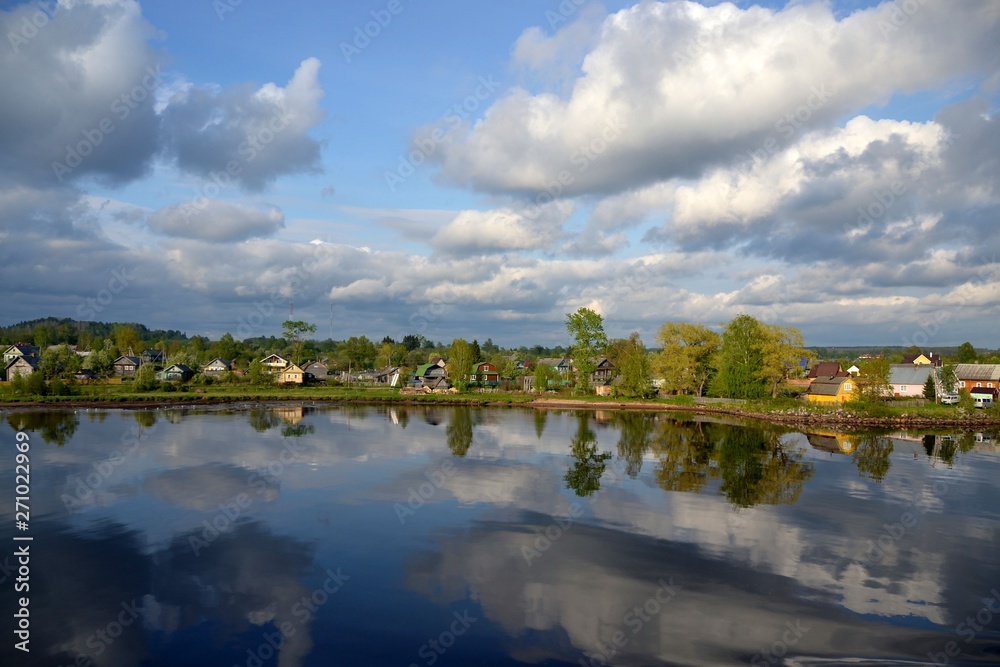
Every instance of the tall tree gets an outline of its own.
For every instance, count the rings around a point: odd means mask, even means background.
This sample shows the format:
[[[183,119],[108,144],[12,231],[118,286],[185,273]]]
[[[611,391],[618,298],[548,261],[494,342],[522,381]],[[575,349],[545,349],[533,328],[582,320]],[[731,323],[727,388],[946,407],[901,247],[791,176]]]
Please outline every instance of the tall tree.
[[[603,317],[591,309],[581,308],[574,313],[566,315],[566,326],[570,336],[574,339],[573,354],[573,362],[578,374],[577,383],[585,392],[589,389],[591,376],[596,369],[597,356],[603,352],[609,343],[603,327]]]
[[[666,322],[660,329],[656,338],[661,347],[661,351],[654,360],[655,371],[664,381],[664,391],[701,396],[713,370],[713,361],[721,346],[721,336],[705,326],[680,322]]]
[[[978,357],[977,353],[973,345],[969,342],[964,342],[958,347],[956,358],[959,363],[974,363],[977,361]]]
[[[762,347],[763,356],[760,374],[769,387],[772,398],[777,396],[780,385],[797,369],[801,368],[800,363],[802,359],[808,359],[810,355],[804,347],[804,340],[801,331],[792,327],[776,325],[763,325],[765,336]]]
[[[632,332],[630,336],[620,348],[615,364],[620,376],[620,382],[617,386],[616,391],[619,395],[627,397],[644,397],[648,395],[652,385],[651,366],[648,354],[638,332]]]
[[[923,389],[923,394],[926,399],[932,401],[936,399],[936,390],[933,376],[929,375]]]
[[[729,322],[722,336],[722,341],[718,359],[718,372],[713,381],[713,392],[723,397],[749,399],[760,398],[766,395],[769,388],[766,380],[760,375],[764,360],[763,347],[767,336],[763,325],[753,317],[743,313]]]
[[[369,368],[374,364],[377,355],[377,351],[373,342],[369,340],[366,336],[363,335],[358,337],[352,336],[343,344],[343,351],[354,369],[362,369]]]
[[[141,337],[135,329],[129,326],[121,325],[116,325],[112,332],[115,343],[121,355],[132,354],[140,354],[143,350]]]
[[[448,364],[448,372],[454,387],[463,393],[468,388],[469,378],[473,365],[476,361],[473,348],[466,340],[460,338],[453,341],[449,351]]]
[[[948,392],[954,392],[957,381],[954,364],[945,364],[940,371],[940,380],[943,391]]]
[[[860,372],[854,380],[857,387],[857,395],[861,400],[883,401],[892,395],[890,380],[891,366],[883,356],[870,359],[862,360],[858,365]]]
[[[302,321],[285,320],[282,325],[284,337],[292,343],[294,351],[293,363],[301,363],[301,355],[302,343],[307,335],[314,335],[317,329],[316,325],[307,323]]]

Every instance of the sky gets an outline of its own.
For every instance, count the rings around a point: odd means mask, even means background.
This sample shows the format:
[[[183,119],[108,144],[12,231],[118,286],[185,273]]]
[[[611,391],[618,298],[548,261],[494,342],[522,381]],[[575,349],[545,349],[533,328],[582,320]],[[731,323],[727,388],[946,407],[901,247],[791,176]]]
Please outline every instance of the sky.
[[[41,3],[0,2],[0,282],[0,325],[49,316],[132,322],[211,337],[277,335],[288,316],[317,325],[317,338],[419,334],[437,342],[462,337],[509,346],[568,344],[565,315],[585,306],[601,314],[612,338],[638,330],[648,345],[666,320],[718,326],[741,313],[802,330],[807,345],[999,346],[1000,253],[1000,2],[931,0],[732,3],[508,0],[502,3],[396,0],[320,2],[61,0]]]

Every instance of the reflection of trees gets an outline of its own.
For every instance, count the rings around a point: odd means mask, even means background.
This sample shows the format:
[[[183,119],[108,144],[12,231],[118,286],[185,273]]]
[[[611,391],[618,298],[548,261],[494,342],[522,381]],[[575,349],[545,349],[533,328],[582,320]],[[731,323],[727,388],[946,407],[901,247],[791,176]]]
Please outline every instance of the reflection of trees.
[[[312,434],[315,429],[313,425],[309,424],[296,424],[294,425],[286,424],[282,427],[281,432],[282,436],[286,438],[291,437],[301,437],[308,434]]]
[[[567,472],[565,476],[567,487],[574,490],[578,496],[589,496],[600,489],[600,480],[606,468],[606,461],[613,457],[610,452],[599,453],[596,434],[590,429],[589,422],[590,414],[582,411],[578,416],[578,429],[571,442],[571,454],[574,460],[574,464]]]
[[[731,502],[738,506],[747,507],[759,504],[792,504],[797,501],[804,483],[814,472],[813,464],[803,463],[803,451],[789,451],[780,443],[780,434],[749,427],[728,428],[720,448],[719,467],[723,481],[721,490]]]
[[[791,504],[797,501],[805,482],[814,472],[813,465],[803,462],[804,452],[788,450],[780,441],[780,433],[760,428],[714,424],[666,422],[657,432],[651,448],[659,460],[655,475],[658,484],[667,491],[699,492],[712,478],[721,480],[720,492],[733,504],[744,507],[760,504]]]
[[[455,456],[464,457],[471,446],[473,439],[473,427],[471,409],[467,407],[457,407],[453,410],[451,419],[446,428],[448,447]]]
[[[536,435],[538,439],[541,439],[545,429],[548,417],[548,412],[543,409],[536,409],[533,416]]]
[[[616,419],[620,430],[620,436],[617,448],[619,457],[626,463],[626,473],[630,478],[635,479],[641,471],[643,457],[651,444],[651,434],[654,427],[653,416],[639,412],[625,412],[617,413]]]
[[[249,412],[248,420],[251,426],[256,432],[265,432],[282,424],[281,418],[270,408],[258,407],[253,407]]]
[[[698,492],[705,485],[711,472],[712,448],[708,442],[701,422],[664,422],[658,431],[652,445],[653,451],[659,460],[655,475],[658,485],[666,491]]]
[[[10,425],[15,431],[24,431],[37,432],[46,443],[55,444],[61,447],[74,436],[79,423],[75,413],[67,411],[31,411],[10,413],[7,418]]]
[[[853,461],[857,467],[861,476],[868,477],[877,482],[881,482],[891,467],[890,457],[893,450],[893,444],[890,438],[876,434],[865,434],[857,437],[853,453]]]
[[[147,410],[133,412],[133,417],[138,425],[144,428],[152,428],[157,423],[157,416],[155,411]]]

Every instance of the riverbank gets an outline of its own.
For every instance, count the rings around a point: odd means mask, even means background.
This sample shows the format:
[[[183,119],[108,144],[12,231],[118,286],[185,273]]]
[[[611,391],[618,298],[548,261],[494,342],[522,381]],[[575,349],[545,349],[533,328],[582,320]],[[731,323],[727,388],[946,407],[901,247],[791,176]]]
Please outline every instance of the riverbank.
[[[141,393],[125,391],[128,387],[102,387],[78,395],[45,397],[38,400],[0,400],[0,410],[7,411],[22,409],[138,409],[257,404],[366,405],[423,406],[522,407],[545,410],[562,409],[619,410],[654,412],[677,412],[756,420],[795,427],[831,427],[843,431],[878,428],[943,428],[969,430],[1000,427],[1000,417],[977,409],[964,415],[954,406],[929,405],[917,408],[879,406],[878,414],[869,414],[854,408],[808,405],[790,399],[739,404],[696,403],[690,396],[648,400],[600,397],[538,396],[511,393],[457,394],[403,394],[394,389],[314,387],[296,388],[271,387],[249,390],[241,387],[211,387],[182,392],[160,392]]]

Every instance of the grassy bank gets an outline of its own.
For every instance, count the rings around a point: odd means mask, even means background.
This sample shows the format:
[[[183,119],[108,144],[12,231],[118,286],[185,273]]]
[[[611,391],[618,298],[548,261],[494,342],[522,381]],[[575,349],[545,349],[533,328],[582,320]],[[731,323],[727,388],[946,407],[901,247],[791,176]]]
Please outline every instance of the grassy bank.
[[[769,399],[739,403],[701,403],[688,396],[647,399],[630,399],[584,395],[560,394],[532,395],[520,393],[404,394],[393,388],[316,386],[305,387],[210,386],[140,392],[129,384],[109,385],[77,385],[72,395],[50,396],[14,396],[8,385],[0,388],[0,407],[138,407],[160,405],[208,405],[232,403],[297,401],[317,403],[417,404],[486,406],[522,406],[543,409],[625,409],[655,411],[683,411],[688,413],[713,414],[791,424],[833,425],[843,429],[855,427],[941,426],[971,428],[1000,426],[1000,409],[962,411],[954,406],[932,404],[916,407],[895,406],[890,403],[828,405],[806,404],[792,398]]]

